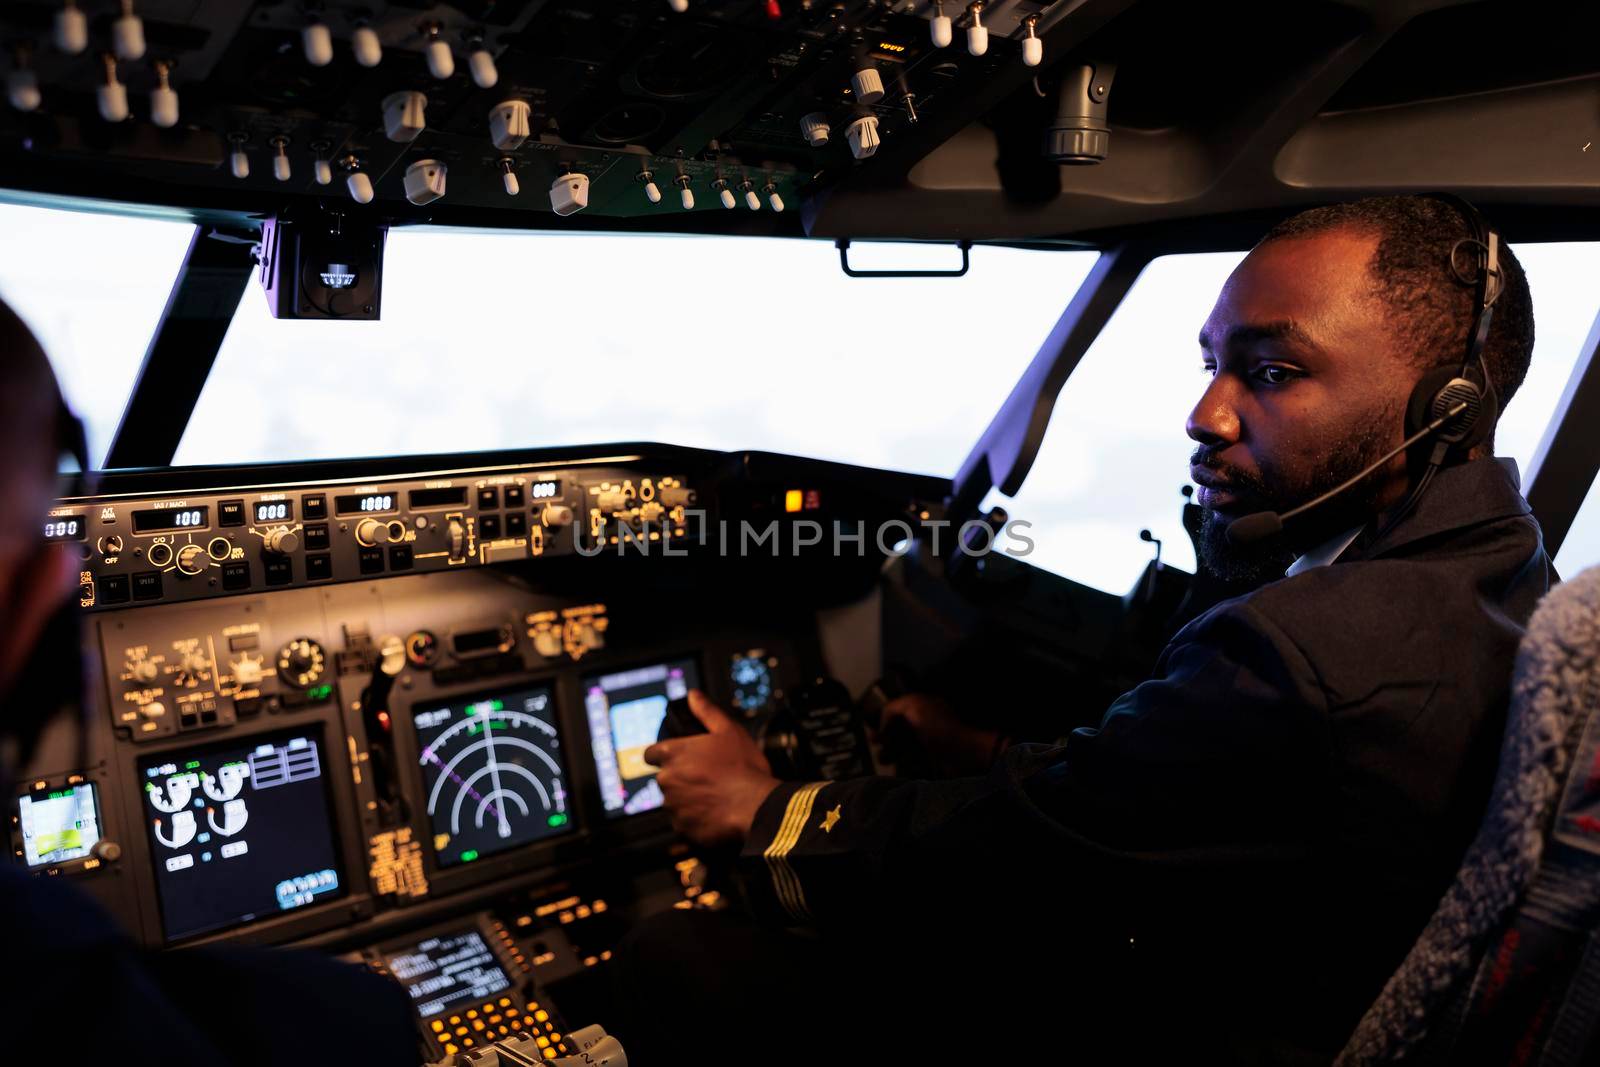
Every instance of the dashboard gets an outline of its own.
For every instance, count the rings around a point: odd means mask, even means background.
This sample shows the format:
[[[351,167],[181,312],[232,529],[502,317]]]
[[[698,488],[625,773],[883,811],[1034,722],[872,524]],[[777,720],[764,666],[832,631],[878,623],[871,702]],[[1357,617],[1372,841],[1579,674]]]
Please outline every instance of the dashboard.
[[[548,1060],[575,1051],[563,1028],[605,1015],[604,967],[629,925],[661,909],[726,906],[704,863],[671,833],[645,749],[657,738],[671,703],[698,687],[732,711],[794,777],[872,773],[872,759],[843,685],[831,679],[817,609],[869,593],[882,559],[863,558],[836,589],[805,576],[809,541],[772,559],[726,558],[708,532],[736,518],[778,524],[827,499],[901,514],[943,483],[902,476],[885,495],[842,489],[831,465],[650,447],[589,457],[486,456],[107,475],[92,491],[58,500],[42,530],[81,555],[80,594],[93,670],[81,748],[48,748],[11,804],[12,861],[41,877],[69,878],[96,897],[140,941],[155,948],[234,940],[322,948],[389,975],[412,992],[423,1057],[450,1056],[516,1037]],[[799,570],[788,586],[770,575]]]

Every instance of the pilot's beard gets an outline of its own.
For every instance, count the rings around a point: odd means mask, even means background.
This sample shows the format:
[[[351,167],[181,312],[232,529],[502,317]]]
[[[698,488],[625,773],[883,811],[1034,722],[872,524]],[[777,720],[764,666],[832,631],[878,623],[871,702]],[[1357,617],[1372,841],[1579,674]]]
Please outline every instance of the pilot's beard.
[[[1251,545],[1237,546],[1227,541],[1226,530],[1232,521],[1209,509],[1202,509],[1199,536],[1199,567],[1227,583],[1252,588],[1283,577],[1288,567],[1303,553],[1344,531],[1367,522],[1375,513],[1383,479],[1377,474],[1295,523],[1289,535],[1269,538]],[[1364,423],[1354,426],[1345,438],[1328,446],[1325,464],[1292,487],[1270,471],[1258,478],[1230,469],[1226,474],[1244,498],[1260,510],[1283,512],[1325,493],[1362,471],[1391,448],[1385,428],[1393,425],[1399,413],[1382,411]]]

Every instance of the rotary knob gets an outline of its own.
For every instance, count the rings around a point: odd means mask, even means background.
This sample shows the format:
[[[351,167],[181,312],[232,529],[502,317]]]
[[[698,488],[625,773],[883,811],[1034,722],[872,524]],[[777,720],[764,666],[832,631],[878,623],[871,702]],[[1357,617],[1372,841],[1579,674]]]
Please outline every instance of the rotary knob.
[[[156,720],[166,715],[165,705],[158,701],[152,701],[139,706],[138,711],[139,715],[148,720]]]
[[[357,524],[355,536],[359,544],[366,547],[376,546],[384,537],[384,525],[381,521],[371,518],[364,518]]]
[[[543,509],[541,520],[546,527],[559,527],[569,525],[573,522],[574,516],[573,510],[570,506],[563,504],[550,504]]]
[[[159,673],[157,666],[152,660],[140,660],[132,666],[131,673],[135,681],[145,684],[155,681]]]
[[[263,538],[263,549],[267,552],[282,555],[288,555],[298,549],[300,544],[300,539],[298,534],[287,526],[278,526],[269,529]]]
[[[322,677],[326,666],[323,647],[313,639],[303,637],[292,640],[280,649],[277,659],[278,675],[287,683],[302,689],[312,688]]]
[[[179,549],[177,553],[177,568],[183,575],[196,576],[203,572],[207,565],[206,551],[201,545],[191,544]]]

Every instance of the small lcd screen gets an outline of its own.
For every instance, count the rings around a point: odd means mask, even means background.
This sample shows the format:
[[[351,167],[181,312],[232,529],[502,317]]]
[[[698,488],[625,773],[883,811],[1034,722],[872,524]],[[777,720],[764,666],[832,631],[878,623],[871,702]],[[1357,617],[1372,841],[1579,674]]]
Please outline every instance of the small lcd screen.
[[[18,799],[18,816],[26,864],[30,867],[46,866],[87,858],[100,838],[97,791],[93,783],[82,783],[65,789],[27,794]]]
[[[572,827],[565,769],[551,689],[540,686],[416,706],[413,711],[434,851],[440,867],[456,866],[566,832]]]
[[[379,493],[340,495],[335,497],[336,512],[341,515],[354,514],[374,514],[391,513],[398,510],[396,496],[393,492]]]
[[[45,520],[43,527],[43,537],[46,542],[85,541],[87,524],[82,516],[61,516]]]
[[[610,817],[621,817],[659,808],[664,798],[655,780],[656,769],[644,761],[643,752],[656,741],[669,701],[685,697],[689,689],[700,686],[695,661],[684,659],[613,673],[590,676],[582,681],[593,752],[605,810]]]
[[[425,1019],[459,1008],[463,1010],[511,987],[512,982],[478,931],[472,929],[426,939],[416,944],[384,953],[385,965],[392,976],[407,988],[419,1017]]]
[[[253,509],[254,523],[264,523],[293,520],[293,502],[286,500],[276,500],[272,501],[260,501],[255,504]]]
[[[208,523],[209,506],[134,511],[131,516],[134,533],[142,533],[207,528]]]
[[[166,938],[174,940],[254,921],[346,895],[329,794],[328,772],[319,740],[300,731],[145,758],[137,766]]]
[[[556,480],[533,482],[529,487],[528,495],[531,500],[536,501],[553,498],[560,495],[560,482]]]
[[[450,487],[413,490],[409,493],[410,508],[415,509],[464,505],[466,500],[466,487]]]

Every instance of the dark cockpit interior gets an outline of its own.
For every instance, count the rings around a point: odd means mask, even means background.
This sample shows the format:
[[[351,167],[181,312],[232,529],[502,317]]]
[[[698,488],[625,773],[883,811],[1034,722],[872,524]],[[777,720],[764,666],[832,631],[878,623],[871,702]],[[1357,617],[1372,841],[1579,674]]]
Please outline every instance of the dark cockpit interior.
[[[882,710],[907,693],[932,694],[982,737],[1046,744],[1100,724],[1107,708],[1168,663],[1161,650],[1189,622],[1254,585],[1200,566],[1204,501],[1190,484],[1185,416],[1205,387],[1192,346],[1222,283],[1273,224],[1305,208],[1371,196],[1447,191],[1471,199],[1520,257],[1540,319],[1533,365],[1496,438],[1563,578],[1600,561],[1600,7],[1499,1],[957,0],[20,0],[0,6],[0,295],[38,337],[87,442],[32,527],[76,561],[74,609],[31,708],[38,723],[5,797],[13,874],[91,900],[129,944],[157,959],[250,945],[336,957],[406,989],[415,1065],[777,1063],[776,1052],[730,1051],[689,1016],[644,1034],[617,959],[636,930],[671,912],[743,914],[743,877],[723,850],[678,833],[647,748],[703,730],[686,699],[696,689],[729,713],[784,783],[947,778],[962,767]],[[828,1035],[820,1013],[806,1024],[808,1063],[900,1062]],[[1002,1036],[967,1018],[948,1063],[1010,1062]],[[984,985],[950,943],[951,984]],[[287,1026],[259,992],[254,1026]]]

